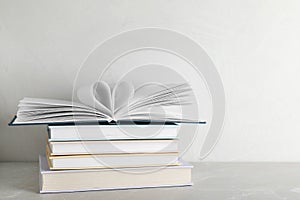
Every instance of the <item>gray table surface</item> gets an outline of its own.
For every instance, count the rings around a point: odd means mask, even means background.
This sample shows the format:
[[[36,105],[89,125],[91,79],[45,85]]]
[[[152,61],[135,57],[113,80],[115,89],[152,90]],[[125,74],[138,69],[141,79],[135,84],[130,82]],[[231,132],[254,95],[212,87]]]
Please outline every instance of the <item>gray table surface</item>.
[[[38,163],[32,162],[2,162],[0,165],[0,199],[20,199],[24,200],[45,199],[98,199],[113,200],[122,199],[182,199],[225,200],[237,200],[241,199],[250,200],[268,200],[287,199],[296,200],[300,199],[300,163],[194,163],[194,167],[192,175],[194,186],[184,187],[124,190],[106,191],[80,192],[74,193],[48,194],[38,194]]]

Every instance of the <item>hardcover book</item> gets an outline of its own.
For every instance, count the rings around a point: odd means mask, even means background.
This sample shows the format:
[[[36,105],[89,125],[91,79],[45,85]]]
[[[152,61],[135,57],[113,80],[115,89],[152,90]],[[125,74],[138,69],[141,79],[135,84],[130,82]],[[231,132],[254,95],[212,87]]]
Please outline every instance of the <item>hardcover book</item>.
[[[166,124],[160,124],[156,126],[155,124],[151,123],[151,126],[147,125],[126,124],[120,125],[113,124],[109,125],[79,125],[75,126],[69,125],[62,125],[58,126],[48,125],[48,137],[49,141],[61,141],[98,140],[127,140],[150,139],[176,139],[178,130],[180,126],[176,124],[172,123]]]
[[[120,122],[134,121],[141,122],[146,121],[157,122],[187,122],[198,123],[198,121],[184,118],[180,111],[180,105],[184,105],[189,103],[189,98],[191,90],[187,84],[172,85],[167,88],[156,87],[152,88],[145,86],[135,89],[132,85],[126,82],[121,82],[115,85],[112,89],[106,82],[101,81],[95,83],[90,86],[80,88],[76,95],[79,102],[49,99],[29,98],[25,98],[20,101],[16,117],[10,125],[39,124],[63,123],[72,122],[90,122],[94,121],[107,122]],[[162,110],[153,108],[164,108]]]
[[[109,140],[103,141],[75,141],[53,142],[48,142],[50,153],[51,156],[58,155],[70,155],[91,154],[117,154],[140,153],[173,153],[178,152],[178,140],[119,140],[107,141]]]
[[[157,166],[178,165],[178,152],[168,153],[139,153],[117,154],[101,154],[71,155],[55,156],[51,156],[50,153],[49,147],[46,147],[46,151],[49,164],[49,168],[53,170],[78,169],[101,168],[123,168],[134,167]]]
[[[181,161],[179,165],[174,166],[156,167],[142,167],[127,168],[124,172],[124,169],[97,169],[75,170],[62,170],[54,171],[49,169],[46,157],[40,156],[39,160],[40,170],[39,178],[40,180],[40,193],[47,193],[70,192],[82,191],[105,190],[127,189],[142,188],[164,187],[183,186],[187,186],[192,185],[191,176],[192,165]]]

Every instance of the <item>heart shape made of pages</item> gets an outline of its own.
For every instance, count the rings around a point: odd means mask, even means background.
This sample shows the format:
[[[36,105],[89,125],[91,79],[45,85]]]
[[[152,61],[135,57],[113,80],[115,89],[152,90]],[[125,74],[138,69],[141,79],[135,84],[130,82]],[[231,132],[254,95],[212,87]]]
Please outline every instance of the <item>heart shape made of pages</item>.
[[[134,89],[133,85],[127,82],[118,82],[112,89],[107,83],[103,81],[99,81],[87,86],[80,87],[77,92],[77,96],[80,101],[84,104],[92,107],[112,117],[116,114],[116,110],[117,111],[129,104],[132,99],[134,95]]]

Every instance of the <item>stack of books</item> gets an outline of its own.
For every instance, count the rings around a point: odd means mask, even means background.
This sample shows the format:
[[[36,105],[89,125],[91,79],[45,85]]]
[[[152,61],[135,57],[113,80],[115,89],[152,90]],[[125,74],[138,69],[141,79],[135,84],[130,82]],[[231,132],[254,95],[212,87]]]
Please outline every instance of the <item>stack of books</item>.
[[[179,186],[191,185],[191,165],[179,159],[177,133],[181,123],[202,123],[197,121],[184,119],[177,111],[178,106],[187,104],[186,98],[190,89],[187,84],[173,85],[168,88],[159,88],[146,85],[137,89],[125,82],[118,83],[112,88],[106,83],[101,81],[89,86],[85,86],[78,91],[78,98],[81,103],[49,99],[25,98],[19,102],[17,115],[9,125],[25,125],[48,124],[48,133],[46,151],[46,156],[40,156],[40,193],[119,189],[154,187]],[[157,110],[151,110],[155,107],[161,108]]]
[[[48,126],[48,141],[46,149],[46,157],[40,156],[40,193],[81,191],[135,188],[191,185],[191,165],[179,160],[178,155],[178,144],[177,133],[178,125],[174,124],[167,124],[161,128],[160,125],[93,125],[61,126],[63,125]],[[131,130],[139,130],[139,136],[133,135]],[[154,135],[158,127],[161,129],[159,133]]]

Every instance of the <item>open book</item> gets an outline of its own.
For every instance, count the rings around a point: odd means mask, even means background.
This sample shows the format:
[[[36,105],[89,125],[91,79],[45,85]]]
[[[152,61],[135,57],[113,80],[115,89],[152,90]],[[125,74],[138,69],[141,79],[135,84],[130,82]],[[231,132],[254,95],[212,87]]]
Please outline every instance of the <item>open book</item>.
[[[24,124],[44,124],[72,122],[107,121],[105,122],[120,121],[170,121],[174,122],[193,121],[193,120],[184,119],[181,113],[181,105],[189,104],[189,95],[191,91],[190,87],[186,84],[179,84],[166,87],[161,87],[150,85],[145,85],[135,89],[132,84],[125,82],[121,82],[115,85],[112,89],[106,82],[100,81],[88,86],[80,88],[77,92],[78,102],[49,99],[25,98],[20,101],[18,107],[17,115],[11,125]]]

